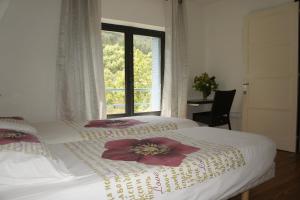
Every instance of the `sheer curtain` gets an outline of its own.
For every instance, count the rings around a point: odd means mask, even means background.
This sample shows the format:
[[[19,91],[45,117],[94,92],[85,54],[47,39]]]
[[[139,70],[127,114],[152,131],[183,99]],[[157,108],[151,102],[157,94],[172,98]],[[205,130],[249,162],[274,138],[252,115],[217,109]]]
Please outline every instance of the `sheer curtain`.
[[[187,101],[188,73],[187,59],[186,50],[187,52],[186,43],[186,37],[184,19],[184,1],[174,0],[165,1],[166,17],[166,39],[165,62],[165,71],[163,92],[162,109],[162,116],[171,117],[177,117],[184,118],[186,117]]]
[[[0,20],[1,22],[1,18],[4,16],[7,9],[9,5],[10,0],[0,0]]]
[[[100,0],[62,0],[61,17],[58,49],[57,62],[57,100],[58,116],[60,119],[73,120],[102,119],[106,117],[105,104],[104,74],[102,58],[101,33]]]

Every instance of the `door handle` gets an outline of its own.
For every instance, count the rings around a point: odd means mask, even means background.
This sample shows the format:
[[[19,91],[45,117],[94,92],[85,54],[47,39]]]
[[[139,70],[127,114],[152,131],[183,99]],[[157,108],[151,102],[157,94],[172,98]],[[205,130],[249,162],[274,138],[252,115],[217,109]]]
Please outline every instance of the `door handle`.
[[[243,94],[246,95],[247,94],[248,86],[250,85],[248,81],[247,83],[243,83],[242,86],[243,90]]]

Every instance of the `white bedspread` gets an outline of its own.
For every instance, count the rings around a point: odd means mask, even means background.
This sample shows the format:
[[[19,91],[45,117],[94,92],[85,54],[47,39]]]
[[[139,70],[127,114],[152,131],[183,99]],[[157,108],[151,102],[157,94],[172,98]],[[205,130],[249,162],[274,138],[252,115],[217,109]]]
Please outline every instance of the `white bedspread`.
[[[37,123],[33,125],[37,128],[37,129],[40,136],[42,137],[43,141],[49,144],[55,144],[62,143],[79,141],[83,140],[82,136],[80,135],[78,130],[74,129],[75,128],[62,121],[55,121],[57,122],[53,122]],[[176,125],[178,130],[179,129],[193,127],[198,127],[197,123],[191,120],[186,119],[172,118],[163,117],[155,116],[136,116],[132,117],[126,117],[121,119],[134,119],[139,120],[144,122],[148,122],[148,124],[167,124],[172,123]]]
[[[239,149],[243,155],[246,165],[231,171],[229,171],[217,177],[195,185],[191,187],[174,192],[158,196],[156,199],[187,200],[211,200],[226,199],[249,183],[252,183],[266,173],[273,163],[276,152],[276,148],[273,142],[263,136],[213,128],[201,127],[196,128],[190,128],[173,131],[189,137],[195,140],[201,140],[217,144],[228,145]],[[46,185],[15,187],[0,186],[0,200],[80,200],[84,199],[93,200],[102,200],[105,196],[102,188],[104,183],[95,172],[79,159],[62,144],[51,145],[51,147],[65,162],[67,166],[77,178],[71,181]]]

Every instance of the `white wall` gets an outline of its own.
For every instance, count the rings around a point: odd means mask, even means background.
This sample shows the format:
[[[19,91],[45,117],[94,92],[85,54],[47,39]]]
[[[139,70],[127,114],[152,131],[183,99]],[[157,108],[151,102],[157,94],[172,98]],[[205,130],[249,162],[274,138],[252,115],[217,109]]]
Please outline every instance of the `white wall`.
[[[0,21],[0,95],[0,115],[22,115],[32,121],[49,121],[55,119],[55,65],[61,0],[11,0],[6,13]],[[244,17],[252,11],[276,5],[293,0],[187,0],[188,42],[189,65],[191,66],[191,75],[189,97],[197,97],[198,93],[191,89],[193,76],[206,71],[217,76],[221,89],[228,89],[235,88],[239,90],[233,107],[233,112],[241,113],[241,92],[240,88],[245,72],[245,66],[243,62],[243,47],[242,42]],[[104,18],[140,24],[145,24],[159,27],[164,26],[164,17],[163,0],[103,0],[102,9]]]
[[[0,22],[0,95],[0,115],[19,115],[24,116],[30,120],[52,120],[55,116],[55,94],[54,90],[56,53],[58,28],[60,7],[60,0],[11,0],[6,13]]]
[[[241,116],[242,104],[242,94],[241,85],[244,80],[246,69],[243,57],[244,47],[243,48],[244,23],[245,17],[250,13],[256,10],[267,8],[289,2],[294,0],[191,0],[190,4],[193,5],[188,7],[190,11],[188,27],[189,38],[189,59],[191,67],[191,76],[189,96],[192,98],[199,96],[199,93],[192,90],[191,87],[193,78],[195,74],[199,74],[205,72],[216,76],[220,85],[220,89],[237,89],[237,92],[232,109],[233,114],[237,116]]]
[[[0,115],[21,115],[34,122],[55,120],[56,116],[55,89],[55,72],[60,9],[61,0],[11,0],[8,8],[0,23]],[[102,10],[104,18],[157,26],[164,26],[163,0],[103,0]]]
[[[147,25],[159,27],[164,27],[165,23],[164,18],[164,0],[102,0],[102,12],[103,18],[108,19],[119,20],[125,22],[129,22],[129,26],[135,23],[140,26]],[[123,25],[127,25],[126,23]]]

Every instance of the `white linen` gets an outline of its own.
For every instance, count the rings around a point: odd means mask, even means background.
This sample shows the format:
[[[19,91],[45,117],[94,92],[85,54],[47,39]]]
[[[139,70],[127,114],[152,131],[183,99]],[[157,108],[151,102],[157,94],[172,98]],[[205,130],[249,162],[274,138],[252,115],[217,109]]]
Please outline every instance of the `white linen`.
[[[37,131],[35,127],[32,126],[27,122],[23,120],[18,120],[6,118],[4,119],[0,119],[0,129],[4,129],[17,131],[21,132],[26,133],[37,135]]]
[[[64,163],[53,154],[49,150],[45,144],[39,142],[37,138],[33,135],[27,134],[18,135],[12,143],[13,137],[7,137],[3,135],[8,134],[12,135],[21,133],[15,132],[8,132],[2,132],[0,138],[1,142],[0,147],[0,185],[21,185],[41,183],[46,183],[65,180],[69,180],[72,176],[64,165]]]
[[[226,173],[216,178],[211,179],[205,182],[197,184],[192,187],[180,190],[176,192],[165,194],[155,199],[190,200],[212,200],[225,199],[229,197],[234,193],[241,190],[246,185],[258,179],[271,168],[276,152],[276,148],[273,142],[263,136],[221,129],[201,127],[190,128],[173,131],[179,133],[197,140],[204,140],[208,142],[233,146],[239,149],[243,155],[246,163],[245,166]],[[24,186],[25,187],[14,187],[0,186],[0,199],[3,200],[66,200],[80,200],[84,199],[95,200],[103,199],[104,192],[101,189],[103,182],[95,173],[92,169],[79,160],[68,150],[62,145],[58,144],[52,146],[52,150],[59,154],[60,157],[64,159],[66,165],[69,169],[77,178],[72,181],[56,184]]]
[[[57,110],[59,119],[68,120],[85,120],[102,118],[106,118],[105,92],[104,85],[104,70],[102,62],[101,35],[101,0],[62,0],[61,17],[59,37],[57,61],[57,88]]]
[[[189,70],[187,62],[186,35],[186,29],[184,16],[184,7],[185,1],[169,0],[165,2],[165,20],[166,28],[165,57],[165,68],[163,89],[162,108],[162,116],[169,117],[186,117],[187,107],[186,105],[187,99],[188,88]]]
[[[79,133],[62,121],[58,121],[54,122],[49,122],[37,123],[33,125],[38,129],[39,134],[44,142],[50,144],[64,143],[78,141],[82,140],[82,139]]]
[[[80,134],[76,130],[69,126],[65,123],[61,121],[56,122],[38,123],[34,124],[34,125],[37,129],[43,141],[49,144],[55,144],[60,143],[73,142],[83,140],[83,139]],[[170,118],[155,116],[137,116],[133,117],[126,117],[121,119],[134,119],[139,120],[144,122],[148,122],[151,124],[163,123],[167,123],[171,122],[176,123],[178,129],[186,128],[191,127],[197,127],[198,125],[197,123],[191,120],[185,119],[174,118]]]
[[[42,155],[24,153],[22,152],[0,152],[0,185],[22,185],[42,183],[57,182],[65,181],[70,180],[72,176],[64,165],[64,163],[59,160],[52,160],[52,159]]]

